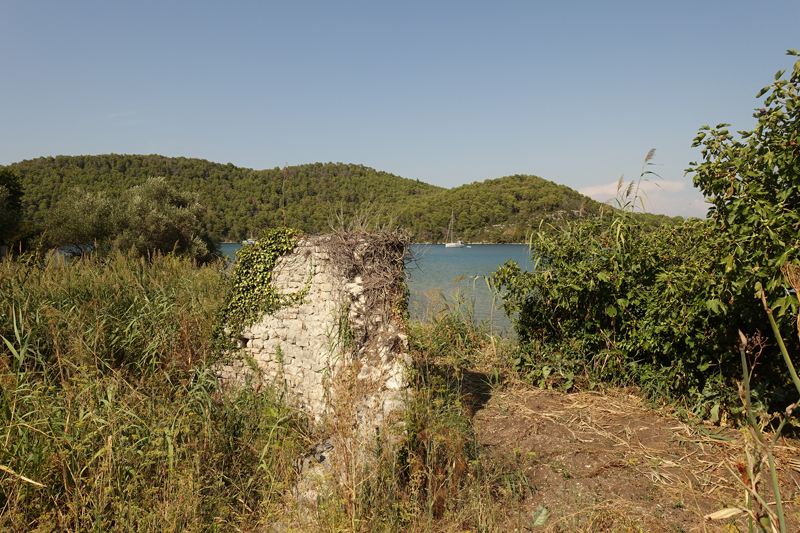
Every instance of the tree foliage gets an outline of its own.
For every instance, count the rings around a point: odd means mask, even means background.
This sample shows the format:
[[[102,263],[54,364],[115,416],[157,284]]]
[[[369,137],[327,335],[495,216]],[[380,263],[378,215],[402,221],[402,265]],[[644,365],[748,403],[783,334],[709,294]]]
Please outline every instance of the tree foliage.
[[[98,246],[102,248],[112,246],[111,242],[115,233],[115,225],[113,220],[115,203],[105,192],[90,193],[79,189],[75,189],[68,192],[49,212],[45,224],[45,232],[44,237],[45,245],[50,248],[68,247],[77,252],[86,252]]]
[[[491,278],[496,289],[502,293],[505,312],[513,319],[523,347],[514,363],[542,385],[556,382],[569,389],[579,376],[625,384],[635,383],[654,397],[689,398],[698,413],[719,415],[720,406],[733,399],[725,387],[735,375],[736,352],[729,349],[733,341],[719,303],[726,290],[723,276],[712,268],[719,246],[711,237],[709,222],[694,219],[672,227],[649,228],[632,212],[637,199],[634,186],[621,188],[615,206],[605,210],[603,218],[580,219],[546,231],[536,231],[531,240],[533,268],[525,272],[511,260]],[[646,157],[639,183],[645,179],[654,150]]]
[[[116,230],[115,245],[121,249],[133,248],[141,255],[173,252],[195,258],[204,262],[212,259],[213,245],[201,234],[200,223],[205,213],[205,209],[198,201],[196,195],[180,192],[168,185],[163,178],[152,178],[142,185],[131,188],[122,195],[119,211],[115,213]]]
[[[730,306],[744,299],[737,309],[760,313],[760,304],[753,304],[754,293],[759,294],[763,286],[771,306],[797,314],[797,296],[789,292],[779,270],[788,261],[797,262],[800,257],[800,153],[800,61],[796,61],[789,81],[782,79],[785,71],[777,72],[774,83],[760,90],[759,97],[767,94],[763,107],[756,110],[757,127],[751,131],[739,131],[739,140],[727,130],[728,124],[720,124],[715,129],[704,125],[692,145],[702,148],[703,162],[691,164],[695,184],[713,205],[710,215],[717,240],[725,244],[725,255],[720,258],[726,277],[731,283]],[[793,49],[789,55],[799,55]]]
[[[22,204],[21,200],[23,193],[23,189],[22,182],[17,172],[12,167],[0,167],[0,244],[8,240],[17,228],[19,224],[22,212]]]
[[[694,220],[675,227],[646,231],[634,219],[614,211],[615,224],[603,224],[598,220],[582,220],[553,232],[538,232],[532,241],[536,264],[532,270],[523,272],[513,260],[498,270],[492,281],[497,289],[503,291],[504,309],[513,319],[523,348],[515,364],[539,381],[546,366],[554,379],[571,386],[577,376],[626,384],[637,384],[655,398],[687,398],[699,414],[719,413],[720,406],[737,400],[726,386],[738,375],[737,356],[728,318],[723,313],[720,304],[728,288],[723,274],[713,267],[719,245],[712,240],[709,222]]]
[[[691,164],[695,184],[713,205],[707,221],[688,221],[676,227],[646,232],[627,209],[611,211],[612,223],[603,225],[594,220],[582,220],[551,233],[538,233],[531,244],[537,268],[525,273],[514,263],[505,264],[493,279],[496,288],[503,291],[506,311],[516,317],[516,326],[525,347],[515,363],[540,379],[557,373],[570,386],[576,375],[636,383],[653,396],[686,399],[697,413],[717,418],[723,409],[741,410],[734,380],[740,376],[739,329],[753,342],[748,355],[754,378],[752,396],[760,404],[783,409],[796,395],[780,353],[759,297],[765,292],[792,360],[800,351],[794,324],[798,308],[797,296],[781,275],[782,266],[800,261],[800,168],[798,143],[800,60],[787,82],[779,71],[774,82],[759,93],[758,98],[768,93],[763,106],[756,111],[757,128],[739,133],[739,141],[722,124],[713,129],[704,125],[693,144],[702,147],[704,162]]]
[[[118,198],[113,198],[103,192],[73,191],[54,207],[47,218],[44,239],[48,247],[81,253],[90,250],[106,251],[116,249],[127,251],[132,250],[139,256],[172,253],[190,257],[200,262],[207,262],[214,258],[215,246],[202,232],[200,225],[205,210],[194,195],[180,192],[169,186],[163,178],[151,178],[144,183],[127,190]]]
[[[447,189],[400,177],[360,165],[337,163],[320,163],[265,170],[254,170],[197,159],[111,154],[96,156],[68,156],[44,157],[14,164],[27,186],[23,202],[27,216],[37,223],[43,222],[49,209],[71,189],[80,188],[87,193],[104,193],[111,199],[121,196],[125,190],[145,182],[149,176],[162,175],[172,188],[197,194],[207,211],[200,223],[201,229],[217,240],[240,241],[267,227],[291,226],[311,234],[329,232],[331,213],[344,212],[349,218],[369,207],[381,209],[392,218],[395,225],[408,229],[416,242],[443,242],[451,211],[455,213],[456,235],[463,240],[481,242],[524,242],[527,233],[543,220],[551,222],[583,216],[596,216],[601,205],[568,188],[532,175],[516,175]],[[655,225],[671,221],[666,217],[649,217]]]
[[[568,188],[532,175],[515,175],[466,185],[424,196],[410,198],[398,209],[398,217],[406,229],[412,233],[417,241],[434,242],[443,242],[453,212],[455,219],[454,231],[457,239],[473,242],[524,242],[528,234],[543,221],[570,220],[585,216],[598,216],[600,204]]]

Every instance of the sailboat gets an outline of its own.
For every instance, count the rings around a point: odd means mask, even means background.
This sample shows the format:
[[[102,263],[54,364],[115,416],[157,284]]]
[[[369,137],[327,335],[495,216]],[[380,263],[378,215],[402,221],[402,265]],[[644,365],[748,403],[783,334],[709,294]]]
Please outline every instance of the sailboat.
[[[449,241],[445,245],[446,248],[462,248],[466,245],[461,241],[454,241],[454,234],[453,230],[454,222],[454,213],[451,209],[451,219],[448,231],[447,237]]]

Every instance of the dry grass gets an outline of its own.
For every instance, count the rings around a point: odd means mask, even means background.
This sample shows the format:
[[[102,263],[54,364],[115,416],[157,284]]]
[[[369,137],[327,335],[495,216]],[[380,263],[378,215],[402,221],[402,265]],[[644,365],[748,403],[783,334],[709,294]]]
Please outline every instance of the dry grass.
[[[718,523],[704,521],[705,515],[743,500],[743,491],[736,474],[743,457],[745,432],[679,420],[672,411],[649,408],[638,395],[623,391],[565,393],[518,386],[495,394],[485,409],[476,414],[475,422],[482,443],[501,456],[532,454],[530,478],[539,489],[527,510],[529,514],[543,502],[550,511],[548,531],[726,531],[747,530],[744,518]],[[792,495],[786,506],[788,523],[795,528],[800,524],[799,475],[795,458],[800,450],[797,443],[784,438],[776,453],[784,497]]]
[[[517,376],[509,362],[512,346],[487,334],[457,311],[445,308],[423,324],[410,324],[409,333],[414,362],[404,425],[398,441],[376,438],[367,445],[353,429],[354,401],[362,393],[353,379],[341,380],[335,422],[329,428],[347,451],[337,466],[346,473],[329,476],[312,507],[297,504],[291,465],[302,441],[310,443],[327,435],[304,435],[302,418],[262,390],[226,398],[214,393],[212,382],[191,371],[213,351],[210,337],[199,337],[210,318],[200,308],[217,299],[213,271],[196,272],[187,264],[167,262],[154,270],[141,263],[96,266],[94,271],[43,270],[14,265],[0,271],[3,299],[2,332],[17,352],[3,346],[2,446],[11,461],[0,474],[0,525],[11,531],[60,529],[93,531],[137,530],[304,531],[685,531],[747,531],[743,517],[715,523],[702,519],[708,513],[744,501],[739,476],[747,433],[730,427],[711,426],[647,404],[631,389],[567,392],[534,388]],[[790,531],[800,529],[800,444],[784,437],[774,449]],[[123,314],[136,299],[149,302],[145,316]],[[532,523],[544,508],[549,515],[540,527]],[[108,317],[128,316],[127,330]],[[12,322],[23,309],[18,336]]]

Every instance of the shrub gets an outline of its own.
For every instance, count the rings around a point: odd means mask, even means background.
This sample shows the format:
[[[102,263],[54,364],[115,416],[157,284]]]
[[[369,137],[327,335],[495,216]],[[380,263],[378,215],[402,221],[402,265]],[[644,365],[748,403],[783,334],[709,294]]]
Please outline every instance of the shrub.
[[[0,167],[0,245],[9,240],[18,226],[22,211],[21,198],[23,189],[21,180],[15,171],[9,167]]]
[[[590,378],[636,383],[653,397],[686,398],[696,412],[716,419],[725,405],[733,411],[741,411],[733,382],[738,375],[737,329],[757,339],[771,329],[760,300],[762,290],[779,323],[778,328],[790,340],[789,354],[796,356],[800,347],[792,333],[799,300],[780,274],[781,267],[800,261],[800,149],[798,143],[800,116],[800,60],[788,81],[782,80],[783,71],[758,96],[768,93],[764,107],[756,111],[757,129],[740,133],[742,140],[734,140],[724,124],[715,128],[703,127],[693,145],[703,147],[704,164],[692,164],[696,184],[713,205],[709,219],[646,233],[631,214],[638,195],[629,196],[635,183],[620,195],[609,226],[597,220],[579,221],[551,233],[539,232],[530,241],[535,263],[533,272],[523,272],[513,261],[508,263],[492,278],[496,288],[505,291],[504,308],[513,318],[524,347],[516,362],[541,378],[544,365],[551,369],[555,360],[567,375],[578,371]],[[763,405],[781,409],[791,401],[794,389],[773,338],[756,357],[754,398]]]
[[[763,289],[770,307],[776,309],[784,338],[794,339],[790,317],[798,315],[798,299],[781,275],[781,269],[786,263],[800,264],[800,61],[796,61],[789,81],[781,79],[785,71],[779,71],[771,85],[762,89],[757,97],[767,94],[763,107],[756,110],[757,127],[751,131],[740,131],[738,140],[727,130],[728,124],[721,124],[714,128],[703,126],[692,146],[702,147],[703,163],[692,163],[689,171],[694,173],[694,182],[711,204],[710,225],[720,249],[715,267],[730,281],[728,297],[719,303],[729,315],[754,322],[756,316],[764,316],[760,296]],[[794,342],[790,349],[797,355],[799,346]],[[797,51],[791,50],[788,55],[799,55]],[[742,329],[749,335],[753,329]]]
[[[622,384],[637,383],[653,396],[665,398],[690,397],[698,410],[714,408],[714,413],[725,399],[722,394],[723,386],[736,370],[728,364],[738,355],[729,349],[730,333],[718,303],[727,286],[722,276],[711,268],[714,244],[710,241],[708,223],[700,221],[689,221],[679,226],[646,232],[630,219],[621,220],[624,214],[614,213],[620,223],[609,225],[598,220],[580,221],[554,233],[539,232],[531,241],[538,265],[533,271],[523,272],[515,262],[508,262],[492,277],[495,288],[504,291],[504,310],[511,316],[523,346],[516,362],[518,367],[531,371],[538,382],[557,372],[571,386],[576,376]]]
[[[98,251],[102,253],[115,249],[126,251],[132,250],[139,256],[146,257],[158,254],[173,253],[191,258],[200,263],[205,263],[215,259],[216,247],[199,228],[206,209],[198,202],[196,195],[178,191],[168,185],[163,178],[150,178],[147,182],[125,191],[119,199],[112,198],[102,192],[94,193],[74,191],[58,204],[49,216],[46,225],[45,242],[49,248],[60,248],[67,252],[82,254],[89,251]]]

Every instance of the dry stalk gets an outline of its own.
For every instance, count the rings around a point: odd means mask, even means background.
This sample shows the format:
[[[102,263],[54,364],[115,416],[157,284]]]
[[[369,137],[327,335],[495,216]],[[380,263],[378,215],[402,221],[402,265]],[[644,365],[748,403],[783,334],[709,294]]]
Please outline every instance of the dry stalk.
[[[341,281],[339,299],[341,303],[337,339],[331,349],[331,357],[335,359],[327,383],[330,414],[328,430],[334,443],[333,465],[336,482],[334,489],[341,497],[351,530],[359,530],[361,522],[369,517],[370,510],[362,498],[362,492],[376,474],[373,466],[378,435],[374,428],[387,426],[392,422],[383,418],[382,396],[386,379],[384,371],[391,367],[393,355],[404,351],[397,343],[405,329],[401,314],[406,295],[403,283],[410,238],[406,233],[340,231],[321,240],[319,246]]]
[[[362,232],[353,233],[341,232],[330,236],[322,245],[331,262],[340,274],[340,278],[359,285],[359,293],[352,303],[364,318],[363,323],[351,323],[353,337],[352,355],[358,357],[372,353],[377,343],[382,342],[379,332],[389,321],[402,326],[402,321],[399,312],[401,302],[406,297],[403,282],[405,265],[409,257],[410,236],[406,233],[372,232]]]

